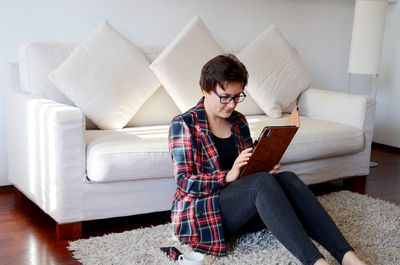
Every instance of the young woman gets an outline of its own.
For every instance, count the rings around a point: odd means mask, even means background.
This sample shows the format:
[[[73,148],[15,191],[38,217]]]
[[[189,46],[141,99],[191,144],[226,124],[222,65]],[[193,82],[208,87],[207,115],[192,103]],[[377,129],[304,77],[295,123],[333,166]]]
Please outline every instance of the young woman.
[[[261,172],[238,179],[242,167],[246,165],[251,153],[253,146],[247,121],[243,115],[233,109],[245,99],[244,87],[247,83],[248,74],[246,68],[235,56],[229,54],[215,57],[206,63],[201,71],[200,86],[204,96],[196,106],[172,120],[169,135],[169,145],[177,186],[171,212],[171,217],[175,233],[181,242],[188,244],[196,251],[221,256],[226,255],[225,241],[235,235],[268,228],[289,251],[304,264],[327,264],[322,255],[308,237],[313,238],[323,246],[342,264],[365,264],[355,254],[352,248],[307,186],[292,172],[283,171],[278,164],[269,172]]]

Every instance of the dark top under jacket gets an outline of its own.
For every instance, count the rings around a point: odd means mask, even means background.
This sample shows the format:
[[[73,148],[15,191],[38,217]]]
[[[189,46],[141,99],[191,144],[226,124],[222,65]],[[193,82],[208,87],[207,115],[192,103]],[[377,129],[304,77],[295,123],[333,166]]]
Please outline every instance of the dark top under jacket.
[[[226,138],[220,138],[212,134],[212,137],[218,153],[220,166],[222,170],[229,170],[233,167],[234,162],[238,155],[238,151],[234,142],[232,134],[230,137]]]

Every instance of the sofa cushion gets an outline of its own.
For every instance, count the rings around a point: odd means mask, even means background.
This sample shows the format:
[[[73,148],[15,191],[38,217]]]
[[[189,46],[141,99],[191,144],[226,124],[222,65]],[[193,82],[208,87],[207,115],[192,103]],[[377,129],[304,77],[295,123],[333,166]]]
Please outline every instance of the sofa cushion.
[[[86,131],[87,157],[87,177],[94,182],[101,182],[169,177],[173,176],[172,164],[168,149],[168,133],[169,125],[159,126],[147,126],[132,128],[126,128],[118,130],[96,130]],[[355,153],[363,149],[363,135],[362,131],[354,127],[342,124],[301,117],[301,126],[292,143],[282,159],[281,163],[298,162]],[[285,123],[287,115],[279,119],[270,118],[264,115],[247,116],[253,140],[256,139],[265,125],[281,125]]]
[[[74,105],[63,93],[59,91],[55,85],[48,79],[48,75],[69,57],[69,56],[78,45],[71,43],[64,43],[40,41],[34,42],[23,42],[19,47],[19,60],[20,72],[19,70],[22,90],[28,93],[38,95],[55,101],[61,103],[72,106]],[[88,119],[85,115],[86,125],[86,129],[99,129],[90,119]]]
[[[53,42],[38,41],[22,43],[19,48],[19,61],[21,85],[23,90],[28,93],[39,95],[67,105],[73,105],[73,103],[62,93],[56,87],[48,78],[49,73],[56,69],[62,63],[66,60],[78,45],[74,43],[67,43]],[[131,118],[126,127],[153,125],[169,124],[172,118],[181,112],[169,95],[165,90],[163,86],[160,86]],[[265,114],[254,101],[249,93],[245,90],[247,96],[245,101],[237,106],[237,110],[246,115]],[[163,51],[163,47],[159,46],[142,46],[140,49],[151,62]],[[245,47],[242,45],[238,46],[226,45],[222,47],[224,52],[237,54]],[[86,117],[86,129],[98,129],[98,127]],[[163,112],[155,114],[154,110],[157,110],[162,101]]]
[[[208,60],[224,52],[220,45],[215,40],[199,16],[193,18],[175,38],[161,53],[152,63],[150,67],[157,76],[181,112],[183,112],[193,107],[199,101],[202,96],[201,90],[199,85],[199,81],[202,67]],[[250,95],[245,101],[238,106],[238,110],[247,115],[264,113],[260,108]]]
[[[284,155],[280,163],[290,163],[306,161],[315,159],[319,159],[354,153],[361,151],[364,144],[364,136],[362,131],[355,127],[339,123],[337,123],[300,116],[300,127]],[[289,115],[285,113],[281,118],[275,119],[262,115],[248,116],[247,118],[250,128],[251,134],[253,141],[257,139],[263,127],[267,125],[284,125]]]
[[[64,94],[60,92],[56,86],[49,80],[48,75],[67,59],[78,45],[74,43],[46,42],[41,41],[22,43],[19,47],[19,71],[22,89],[25,92],[45,97],[53,100],[57,102],[69,105],[74,105]],[[161,85],[156,91],[141,107],[133,116],[125,127],[149,125],[169,124],[173,117],[180,113],[173,101]],[[162,47],[147,47],[141,47],[142,52],[152,61],[162,52]],[[86,129],[99,129],[90,119],[86,118]],[[161,102],[163,106],[163,112],[157,112],[156,116],[154,111],[159,107]]]
[[[157,76],[182,113],[195,105],[202,96],[199,84],[201,70],[204,64],[210,59],[222,53],[222,49],[213,37],[203,22],[199,17],[194,17],[185,27],[151,64],[150,67]]]
[[[310,75],[306,69],[297,52],[288,42],[279,30],[275,25],[271,25],[261,34],[244,48],[237,56],[246,66],[249,73],[249,78],[247,90],[266,115],[275,118],[279,118],[283,112],[291,112],[295,105],[299,94],[307,88],[311,84],[312,80]]]
[[[181,113],[169,95],[165,90],[163,86],[160,86],[141,107],[131,119],[125,127],[145,126],[152,125],[169,125],[173,117]],[[162,105],[162,111],[159,110]]]
[[[119,129],[125,126],[131,118],[161,84],[149,68],[149,62],[138,48],[111,26],[107,21],[103,21],[95,31],[77,48],[73,52],[68,59],[49,75],[50,80],[79,108],[101,129]]]
[[[126,128],[118,130],[94,130],[86,131],[85,136],[87,147],[87,175],[90,180],[95,182],[114,181],[137,179],[156,178],[170,177],[173,176],[173,170],[168,148],[168,135],[169,125],[160,125],[158,126],[147,126],[131,128]]]

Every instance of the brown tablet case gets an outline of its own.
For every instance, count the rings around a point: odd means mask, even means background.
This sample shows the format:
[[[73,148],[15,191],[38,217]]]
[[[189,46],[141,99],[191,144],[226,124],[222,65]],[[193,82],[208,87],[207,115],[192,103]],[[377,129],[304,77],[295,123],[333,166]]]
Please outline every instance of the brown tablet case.
[[[258,140],[258,142],[252,153],[247,165],[243,169],[240,175],[242,177],[255,173],[262,172],[268,172],[274,168],[274,166],[278,164],[290,143],[300,126],[298,107],[296,106],[292,112],[284,126],[265,126]]]

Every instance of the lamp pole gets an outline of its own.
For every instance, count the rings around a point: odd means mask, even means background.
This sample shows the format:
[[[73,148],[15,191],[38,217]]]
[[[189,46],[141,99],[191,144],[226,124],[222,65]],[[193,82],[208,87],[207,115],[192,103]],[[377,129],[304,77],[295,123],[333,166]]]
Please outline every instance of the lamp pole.
[[[384,31],[386,16],[386,12],[388,4],[387,0],[357,0],[355,5],[353,26],[351,43],[348,68],[349,75],[348,90],[350,94],[351,78],[352,74],[361,74],[374,75],[371,83],[371,87],[374,88],[374,99],[376,100],[378,85],[378,78],[383,41]],[[374,167],[378,165],[375,161],[370,161],[370,167]]]

